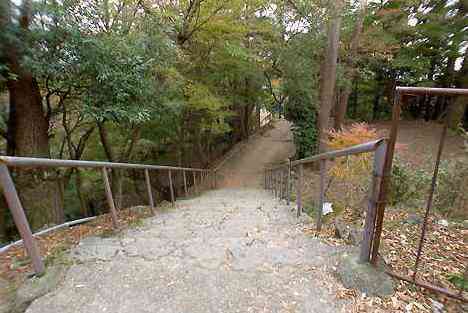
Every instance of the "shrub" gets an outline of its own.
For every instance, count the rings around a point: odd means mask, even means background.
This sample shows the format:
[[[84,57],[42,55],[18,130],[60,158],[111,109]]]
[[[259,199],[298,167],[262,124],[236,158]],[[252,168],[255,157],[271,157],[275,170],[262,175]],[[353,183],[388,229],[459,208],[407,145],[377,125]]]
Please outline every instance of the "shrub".
[[[334,200],[335,204],[344,208],[350,208],[356,210],[360,209],[362,201],[367,195],[368,185],[372,170],[372,155],[368,153],[356,155],[336,159],[329,170],[329,176],[337,188],[337,196]],[[339,131],[331,131],[328,133],[329,137],[327,144],[331,150],[343,149],[352,146],[377,139],[378,135],[376,130],[365,123],[356,123]]]
[[[448,216],[456,216],[466,214],[466,206],[468,203],[466,192],[466,187],[468,183],[468,163],[466,158],[461,159],[445,160],[440,163],[437,183],[433,201],[433,208]],[[392,173],[392,177],[390,191],[390,204],[394,206],[404,206],[412,208],[418,208],[425,207],[432,178],[432,171],[416,168],[412,165],[406,163],[397,158],[394,162]]]

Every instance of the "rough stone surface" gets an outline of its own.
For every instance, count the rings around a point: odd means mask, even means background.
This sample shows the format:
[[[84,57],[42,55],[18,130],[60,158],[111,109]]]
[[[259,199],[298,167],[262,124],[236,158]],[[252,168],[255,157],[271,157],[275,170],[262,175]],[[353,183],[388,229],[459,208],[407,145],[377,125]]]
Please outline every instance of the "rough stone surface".
[[[291,207],[278,204],[269,192],[251,189],[231,189],[207,192],[201,197],[177,202],[177,208],[146,220],[141,227],[127,231],[114,238],[87,238],[71,253],[78,262],[69,269],[67,276],[60,288],[33,302],[27,313],[52,312],[70,313],[83,312],[135,312],[172,312],[176,313],[187,312],[313,312],[328,313],[341,311],[344,303],[336,299],[333,284],[337,283],[333,278],[325,284],[324,275],[330,258],[336,251],[315,238],[306,236],[302,230],[304,225],[295,218]]]
[[[363,231],[360,229],[356,227],[351,225],[351,226],[342,221],[341,219],[337,218],[335,221],[335,235],[337,238],[341,238],[347,241],[349,244],[357,246],[362,242],[363,238]]]
[[[337,258],[337,264],[336,271],[337,275],[345,287],[351,289],[355,289],[370,296],[377,296],[384,297],[393,295],[394,291],[394,287],[393,280],[388,275],[383,272],[382,268],[376,268],[368,264],[362,264],[358,262],[358,251],[353,250],[340,254]]]
[[[14,297],[13,286],[7,281],[0,278],[0,313],[9,313],[11,310],[13,306],[13,301]]]
[[[468,220],[464,220],[462,223],[462,227],[465,229],[468,229]]]
[[[12,313],[17,313],[24,312],[31,302],[38,298],[43,296],[52,291],[56,288],[65,277],[66,269],[64,266],[55,266],[47,269],[46,273],[40,277],[34,277],[25,282],[17,291],[14,301],[13,309]]]

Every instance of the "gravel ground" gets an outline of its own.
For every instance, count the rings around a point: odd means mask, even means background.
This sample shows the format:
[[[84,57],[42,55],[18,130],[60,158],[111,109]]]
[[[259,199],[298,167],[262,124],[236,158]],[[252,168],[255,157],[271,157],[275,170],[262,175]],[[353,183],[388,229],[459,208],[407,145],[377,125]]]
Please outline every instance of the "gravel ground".
[[[177,202],[177,208],[148,219],[140,227],[128,230],[116,237],[106,238],[91,237],[82,241],[71,253],[75,263],[69,270],[64,281],[57,290],[35,301],[28,309],[27,313],[50,312],[175,312],[319,312],[324,313],[341,311],[344,304],[336,299],[334,290],[324,282],[327,260],[336,251],[312,237],[306,236],[302,231],[305,221],[299,221],[294,217],[293,208],[277,202],[268,192],[254,189],[224,189],[208,192],[197,198]]]

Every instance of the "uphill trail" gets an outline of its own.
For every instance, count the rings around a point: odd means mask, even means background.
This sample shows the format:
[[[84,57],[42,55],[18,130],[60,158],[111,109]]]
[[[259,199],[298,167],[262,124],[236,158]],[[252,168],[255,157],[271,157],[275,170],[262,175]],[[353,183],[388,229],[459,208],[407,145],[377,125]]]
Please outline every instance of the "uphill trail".
[[[123,312],[141,313],[146,312],[195,313],[218,312],[318,312],[322,313],[346,311],[346,304],[336,298],[337,284],[326,268],[330,265],[330,258],[336,253],[335,249],[304,233],[306,220],[299,220],[294,216],[293,207],[277,201],[270,192],[260,189],[261,171],[264,165],[285,160],[293,150],[288,122],[278,121],[273,129],[253,138],[240,153],[232,158],[220,172],[223,177],[220,189],[206,192],[199,197],[177,201],[176,208],[158,214],[154,217],[147,219],[138,227],[124,231],[117,236],[108,238],[88,237],[72,250],[70,256],[73,262],[60,286],[54,291],[34,301],[26,312],[30,313],[49,312]]]

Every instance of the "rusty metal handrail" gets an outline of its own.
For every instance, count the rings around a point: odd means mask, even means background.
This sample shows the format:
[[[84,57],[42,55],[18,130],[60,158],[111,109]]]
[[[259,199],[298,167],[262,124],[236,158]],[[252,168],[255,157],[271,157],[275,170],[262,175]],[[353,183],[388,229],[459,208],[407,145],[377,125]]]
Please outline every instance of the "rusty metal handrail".
[[[323,153],[306,158],[290,162],[292,166],[324,160],[336,158],[346,156],[365,153],[375,151],[378,147],[380,145],[385,141],[385,137],[380,139],[361,144],[356,145],[343,149],[331,151]]]
[[[293,167],[298,165],[315,162],[317,161],[331,159],[346,156],[371,152],[375,151],[387,138],[381,138],[376,140],[356,145],[346,148],[338,150],[335,150],[315,155],[305,158],[297,160],[291,161],[290,164]],[[283,168],[289,166],[289,162],[282,162],[274,166],[265,168],[265,170],[273,170]]]
[[[375,152],[374,156],[373,173],[369,199],[361,248],[360,257],[361,262],[369,262],[373,243],[375,219],[377,215],[378,195],[379,197],[381,182],[384,175],[384,164],[387,148],[387,139],[382,138],[376,140],[339,150],[331,151],[323,153],[299,160],[282,163],[274,168],[265,168],[264,179],[264,184],[265,188],[273,191],[275,196],[277,196],[281,199],[286,199],[288,204],[290,203],[290,195],[292,188],[291,184],[292,180],[291,171],[293,167],[298,167],[298,177],[296,187],[296,192],[297,216],[300,216],[302,209],[302,198],[303,168],[303,164],[320,161],[320,193],[319,210],[317,210],[317,231],[320,231],[322,226],[322,210],[325,199],[325,189],[326,161],[334,158],[371,152]]]
[[[421,87],[409,87],[397,86],[395,92],[401,95],[446,95],[451,96],[464,95],[468,95],[468,89],[456,88],[443,88]]]
[[[124,163],[118,163],[102,161],[92,161],[74,160],[54,159],[40,158],[20,157],[0,156],[0,163],[2,163],[12,167],[50,167],[73,168],[79,167],[82,168],[104,168],[135,169],[162,170],[185,171],[208,172],[208,169],[190,168],[153,165],[140,164]]]
[[[16,226],[28,255],[31,258],[33,267],[36,274],[42,274],[45,270],[44,264],[37,247],[34,241],[32,232],[23,207],[8,167],[46,168],[92,168],[101,170],[104,183],[105,191],[113,226],[115,229],[119,229],[117,214],[108,175],[108,169],[129,169],[144,170],[149,203],[152,211],[154,214],[154,201],[152,195],[151,185],[149,173],[152,170],[167,171],[169,182],[171,201],[175,207],[175,194],[173,185],[172,172],[178,171],[183,173],[185,194],[187,195],[187,183],[186,172],[191,172],[193,177],[193,185],[196,192],[198,192],[197,181],[197,173],[199,173],[198,183],[207,185],[216,188],[216,175],[215,171],[208,169],[178,167],[140,164],[106,162],[104,161],[89,161],[18,157],[0,156],[0,183],[2,190]],[[211,184],[205,182],[211,177]]]

